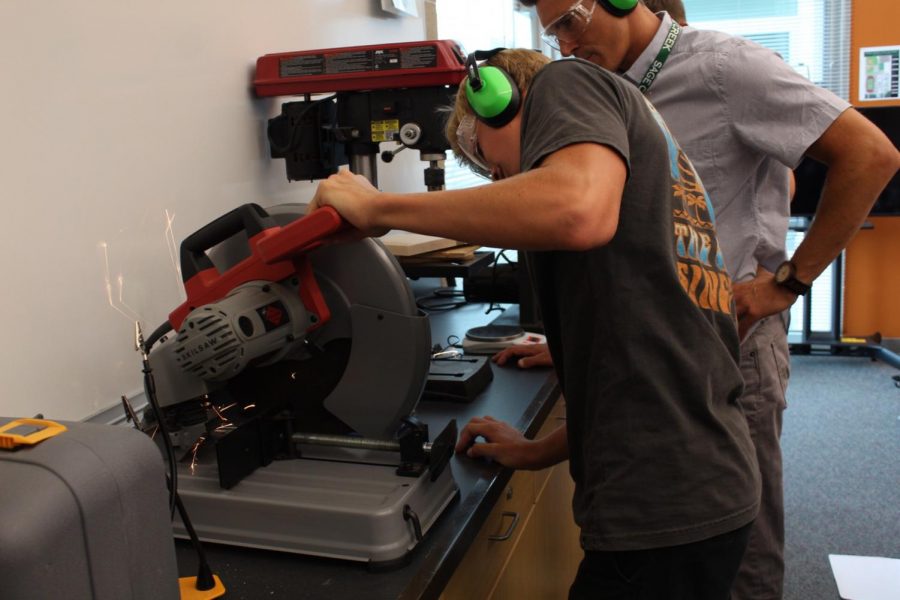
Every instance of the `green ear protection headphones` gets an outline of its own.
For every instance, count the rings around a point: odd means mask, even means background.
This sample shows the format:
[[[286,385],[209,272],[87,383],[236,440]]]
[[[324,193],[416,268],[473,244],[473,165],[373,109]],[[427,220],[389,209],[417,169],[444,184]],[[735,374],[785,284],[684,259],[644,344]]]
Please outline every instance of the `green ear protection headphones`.
[[[506,48],[496,48],[488,51],[476,51],[469,55],[466,61],[467,80],[465,87],[466,97],[476,116],[479,120],[492,127],[499,128],[509,123],[518,112],[521,96],[520,92],[514,81],[505,70],[492,66],[484,66],[478,67],[477,62],[490,58]]]
[[[623,17],[632,12],[637,6],[640,0],[598,0],[598,2],[606,11],[615,16],[619,17]]]

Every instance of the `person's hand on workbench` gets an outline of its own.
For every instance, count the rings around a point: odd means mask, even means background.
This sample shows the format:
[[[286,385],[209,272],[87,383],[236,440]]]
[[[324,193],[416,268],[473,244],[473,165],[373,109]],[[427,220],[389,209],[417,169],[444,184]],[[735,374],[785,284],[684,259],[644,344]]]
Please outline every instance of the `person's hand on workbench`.
[[[553,367],[553,362],[547,344],[520,344],[511,346],[499,352],[492,357],[493,362],[499,365],[504,365],[511,359],[518,358],[516,365],[520,368],[525,369],[535,367]]]
[[[377,214],[375,199],[380,192],[362,175],[354,174],[346,170],[342,170],[320,183],[308,208],[308,213],[325,206],[331,206],[339,213],[344,220],[358,230],[355,237],[365,236],[378,237],[388,232],[389,228],[377,227],[373,222]]]
[[[507,467],[517,469],[531,469],[540,468],[534,458],[535,452],[535,442],[526,438],[523,434],[513,427],[489,416],[472,418],[463,428],[460,432],[456,448],[456,453],[464,453],[471,458],[490,458]],[[485,441],[480,443],[475,440],[481,436]]]

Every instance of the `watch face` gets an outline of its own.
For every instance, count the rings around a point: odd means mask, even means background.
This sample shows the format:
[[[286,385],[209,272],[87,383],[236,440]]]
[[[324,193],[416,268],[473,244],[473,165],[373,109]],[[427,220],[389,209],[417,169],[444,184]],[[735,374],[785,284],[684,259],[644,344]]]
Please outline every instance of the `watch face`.
[[[786,281],[790,277],[791,273],[791,264],[788,262],[786,262],[781,264],[778,268],[775,273],[775,280],[780,283]]]

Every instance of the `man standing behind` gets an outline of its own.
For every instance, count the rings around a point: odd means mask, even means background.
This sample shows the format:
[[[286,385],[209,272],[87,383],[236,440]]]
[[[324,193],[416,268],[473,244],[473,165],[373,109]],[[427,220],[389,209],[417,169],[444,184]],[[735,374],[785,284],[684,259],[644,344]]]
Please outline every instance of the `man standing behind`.
[[[847,245],[868,214],[875,199],[900,166],[900,155],[881,131],[834,94],[810,84],[772,52],[746,40],[726,34],[680,27],[669,15],[657,16],[637,0],[521,0],[524,5],[535,6],[544,30],[544,39],[567,56],[577,56],[619,73],[639,87],[660,111],[697,171],[712,201],[727,268],[733,280],[741,337],[741,367],[746,387],[741,402],[750,426],[763,479],[762,504],[734,590],[735,600],[782,598],[784,529],[780,438],[789,366],[786,328],[787,310]],[[785,249],[789,210],[789,168],[795,167],[805,154],[829,166],[827,179],[816,217],[808,234],[789,261]],[[498,355],[498,362],[535,352],[516,348]],[[519,366],[539,364],[532,355],[524,357]]]

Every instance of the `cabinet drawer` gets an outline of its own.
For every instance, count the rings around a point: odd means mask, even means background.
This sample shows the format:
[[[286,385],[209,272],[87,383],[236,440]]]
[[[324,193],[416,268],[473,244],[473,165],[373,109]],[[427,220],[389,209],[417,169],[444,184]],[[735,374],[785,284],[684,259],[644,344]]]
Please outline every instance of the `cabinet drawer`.
[[[486,598],[500,574],[509,555],[516,544],[534,503],[534,473],[529,471],[516,471],[507,485],[485,523],[441,595],[441,600],[469,600]]]

